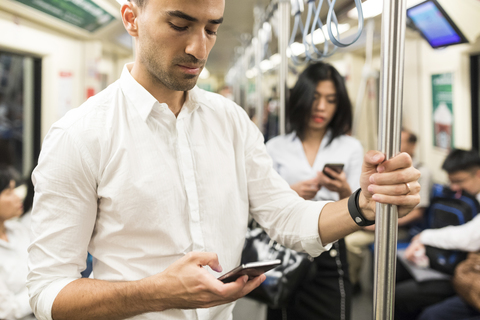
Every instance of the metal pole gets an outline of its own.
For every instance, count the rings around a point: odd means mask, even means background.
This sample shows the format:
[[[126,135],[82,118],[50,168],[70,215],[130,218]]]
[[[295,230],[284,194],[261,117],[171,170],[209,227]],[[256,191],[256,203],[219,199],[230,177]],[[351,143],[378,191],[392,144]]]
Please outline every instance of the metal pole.
[[[394,157],[400,151],[400,140],[403,96],[404,56],[404,50],[406,19],[406,7],[405,0],[383,0],[382,29],[382,56],[380,98],[379,136],[379,149],[386,155],[386,159]],[[377,202],[376,209],[375,248],[374,315],[376,320],[393,320],[396,265],[396,252],[398,225],[398,211],[396,206],[379,204]]]
[[[290,28],[290,0],[280,0],[278,8],[279,12],[278,27],[279,32],[278,39],[279,55],[280,53],[281,61],[279,67],[279,97],[280,101],[279,110],[279,133],[283,135],[285,132],[285,120],[286,98],[287,81],[288,67],[288,61],[287,52]]]

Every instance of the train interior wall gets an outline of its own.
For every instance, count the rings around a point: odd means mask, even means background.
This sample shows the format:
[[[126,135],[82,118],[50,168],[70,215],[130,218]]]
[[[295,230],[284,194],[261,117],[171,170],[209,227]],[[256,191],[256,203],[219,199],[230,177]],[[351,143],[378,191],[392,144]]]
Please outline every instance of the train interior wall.
[[[454,146],[460,148],[468,148],[472,147],[470,73],[470,56],[480,52],[479,28],[476,17],[480,17],[480,4],[478,1],[454,15],[465,19],[455,19],[471,42],[442,49],[433,49],[415,32],[408,29],[405,46],[405,63],[403,124],[419,136],[417,155],[420,161],[432,169],[435,182],[446,183],[446,176],[440,168],[448,151],[433,147],[432,92],[431,75],[449,72],[453,73],[453,107],[454,119],[453,128]],[[61,105],[58,98],[62,87],[59,76],[63,71],[71,74],[71,108],[79,106],[87,97],[89,93],[99,92],[106,85],[117,79],[125,62],[133,61],[133,53],[125,50],[118,52],[105,45],[99,40],[91,40],[67,34],[0,8],[0,28],[3,32],[0,38],[0,50],[18,53],[42,58],[42,94],[41,139],[43,140],[50,126],[66,112],[65,105]],[[360,48],[353,51],[340,52],[329,60],[342,72],[346,79],[349,92],[354,102],[358,93],[365,58],[364,49]],[[374,47],[373,68],[380,71],[380,52],[378,42]],[[273,86],[276,81],[276,75],[265,75],[264,80],[266,87]],[[445,0],[440,2],[450,10],[460,10]],[[219,87],[223,80],[214,78],[213,88]],[[290,73],[288,82],[293,85],[296,76]],[[380,24],[376,22],[376,33],[380,33]]]

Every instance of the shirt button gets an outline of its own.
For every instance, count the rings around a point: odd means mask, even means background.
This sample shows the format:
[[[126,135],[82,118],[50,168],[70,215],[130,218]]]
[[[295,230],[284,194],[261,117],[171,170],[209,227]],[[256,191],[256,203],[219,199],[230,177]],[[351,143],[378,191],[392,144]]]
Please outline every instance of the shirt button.
[[[333,249],[332,248],[329,252],[331,257],[333,257],[333,258],[337,256],[338,254],[337,250]]]

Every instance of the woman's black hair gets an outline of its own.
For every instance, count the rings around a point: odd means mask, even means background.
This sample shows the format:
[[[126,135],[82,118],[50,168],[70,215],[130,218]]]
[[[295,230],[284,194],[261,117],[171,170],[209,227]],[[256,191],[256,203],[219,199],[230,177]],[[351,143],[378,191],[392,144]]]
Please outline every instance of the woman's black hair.
[[[33,170],[31,170],[29,175],[25,182],[27,186],[27,192],[25,197],[23,201],[23,205],[24,211],[22,215],[30,211],[32,207],[33,203],[34,193],[34,186],[31,178]]]
[[[311,64],[301,73],[294,87],[291,91],[289,102],[287,106],[288,132],[295,131],[297,136],[302,140],[305,138],[305,134],[311,114],[314,100],[314,96],[317,86],[320,81],[329,80],[333,82],[336,90],[336,100],[337,104],[335,113],[327,128],[331,130],[332,134],[327,145],[331,143],[335,138],[350,131],[352,126],[352,106],[350,101],[348,95],[343,77],[339,73],[332,65],[321,62]]]
[[[0,193],[4,191],[5,189],[9,188],[11,180],[14,180],[14,176],[11,169],[6,165],[4,164],[0,164]]]

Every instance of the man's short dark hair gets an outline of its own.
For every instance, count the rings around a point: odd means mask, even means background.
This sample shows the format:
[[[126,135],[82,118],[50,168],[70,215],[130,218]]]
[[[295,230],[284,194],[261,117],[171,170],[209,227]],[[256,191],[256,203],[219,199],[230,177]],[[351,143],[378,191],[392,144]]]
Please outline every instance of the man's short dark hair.
[[[417,136],[415,134],[408,130],[404,128],[402,128],[402,131],[408,134],[409,135],[408,138],[408,143],[412,144],[416,144],[418,140]]]
[[[480,156],[477,150],[472,149],[472,150],[453,149],[446,158],[441,168],[446,171],[449,175],[450,174],[460,171],[469,171],[473,169],[480,169]]]

